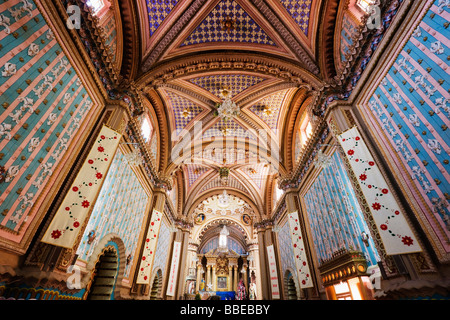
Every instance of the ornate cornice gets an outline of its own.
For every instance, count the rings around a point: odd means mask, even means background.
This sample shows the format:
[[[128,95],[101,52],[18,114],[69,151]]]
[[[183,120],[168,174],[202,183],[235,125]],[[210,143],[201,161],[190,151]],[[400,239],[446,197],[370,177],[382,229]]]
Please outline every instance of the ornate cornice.
[[[372,28],[368,28],[366,22],[369,16],[367,15],[362,18],[362,25],[355,36],[353,45],[349,49],[348,61],[339,73],[323,86],[318,92],[317,98],[314,102],[315,108],[313,111],[315,115],[322,117],[324,116],[329,105],[333,102],[339,100],[345,101],[348,100],[366,68],[373,57],[383,38],[397,14],[404,0],[386,0],[379,6],[382,13],[380,28],[376,29]]]
[[[322,145],[328,138],[330,134],[330,130],[326,123],[322,121],[318,124],[303,151],[300,159],[298,163],[292,172],[287,176],[282,176],[280,182],[280,186],[283,190],[292,189],[297,189],[300,185],[304,177],[313,163],[315,157],[322,146]]]
[[[140,87],[154,87],[182,77],[204,74],[209,72],[222,71],[245,71],[267,75],[280,79],[287,82],[292,82],[301,85],[309,84],[312,90],[321,88],[323,84],[321,80],[313,74],[307,70],[290,61],[283,59],[277,58],[254,52],[244,54],[232,51],[227,54],[212,52],[206,53],[202,52],[192,56],[177,58],[160,64],[139,77],[136,81]]]

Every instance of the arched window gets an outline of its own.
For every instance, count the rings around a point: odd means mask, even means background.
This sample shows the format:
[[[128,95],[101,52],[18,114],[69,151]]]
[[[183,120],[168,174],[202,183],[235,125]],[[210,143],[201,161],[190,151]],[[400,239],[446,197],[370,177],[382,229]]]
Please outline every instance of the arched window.
[[[301,123],[299,130],[300,130],[300,134],[301,146],[302,147],[305,145],[312,133],[312,126],[308,115],[305,115],[305,116],[302,122]]]
[[[369,13],[370,6],[373,5],[375,1],[373,0],[358,0],[357,3],[357,4],[364,12]]]
[[[85,3],[92,9],[93,14],[95,15],[104,7],[104,3],[103,0],[89,0]]]
[[[141,132],[146,143],[150,142],[151,136],[152,136],[153,128],[149,118],[148,115],[143,115],[141,126]]]

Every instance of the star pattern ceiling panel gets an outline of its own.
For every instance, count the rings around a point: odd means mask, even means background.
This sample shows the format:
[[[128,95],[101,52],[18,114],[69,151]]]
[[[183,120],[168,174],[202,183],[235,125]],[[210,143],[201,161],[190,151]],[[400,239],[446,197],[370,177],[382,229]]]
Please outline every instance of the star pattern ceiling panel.
[[[230,97],[235,96],[247,89],[265,80],[264,78],[255,76],[247,75],[243,75],[234,74],[230,75],[214,75],[195,78],[188,80],[192,83],[210,92],[219,98],[221,98],[220,91],[223,86],[227,86],[230,90]]]
[[[234,176],[230,175],[228,178],[228,183],[227,188],[232,188],[240,190],[248,194],[249,191],[246,188],[241,182],[237,180]],[[219,176],[216,177],[216,178],[212,180],[208,183],[201,189],[200,193],[202,193],[210,189],[217,188],[221,188],[223,189],[224,187],[221,180]]]
[[[295,21],[299,26],[302,31],[308,36],[308,32],[312,1],[313,0],[280,0],[280,2],[286,9],[290,15]]]
[[[147,5],[149,21],[150,35],[151,37],[177,4],[180,0],[147,0]]]
[[[186,171],[187,173],[188,187],[192,186],[202,175],[211,169],[208,167],[196,164],[189,164],[191,165],[187,165]]]
[[[169,110],[171,109],[173,113],[175,124],[175,128],[177,135],[199,114],[205,110],[201,107],[188,99],[181,96],[171,91],[167,91],[167,97],[168,95],[170,105]]]
[[[250,107],[249,109],[268,125],[268,127],[274,130],[277,128],[279,115],[281,108],[282,107],[289,89],[285,90],[279,91],[264,98],[260,100]]]
[[[263,182],[267,180],[267,176],[269,173],[269,166],[263,163],[259,163],[261,164],[256,164],[248,166],[241,168],[241,171],[246,175],[254,182],[256,186],[261,189],[265,183]]]
[[[230,121],[225,121],[221,119],[205,131],[202,138],[223,137],[227,136],[231,137],[244,138],[248,138],[252,140],[257,140],[254,134],[250,131],[244,128],[235,121],[234,120]]]
[[[228,0],[223,0],[216,6],[200,24],[186,39],[181,45],[181,47],[197,44],[219,42],[234,42],[260,44],[272,46],[277,46],[274,42],[263,30],[236,1]],[[231,23],[228,28],[226,23]]]

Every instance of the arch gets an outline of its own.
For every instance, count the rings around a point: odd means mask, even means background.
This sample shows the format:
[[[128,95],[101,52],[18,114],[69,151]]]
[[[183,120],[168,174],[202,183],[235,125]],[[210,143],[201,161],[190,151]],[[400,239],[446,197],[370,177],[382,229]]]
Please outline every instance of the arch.
[[[300,296],[300,288],[298,284],[298,280],[296,276],[295,275],[295,271],[290,268],[289,268],[285,270],[284,279],[284,294],[287,300],[298,300]]]
[[[115,248],[118,260],[118,269],[116,277],[113,295],[114,299],[120,299],[120,290],[122,286],[122,281],[126,263],[126,258],[125,253],[126,251],[124,243],[120,237],[120,236],[114,233],[107,234],[100,240],[89,259],[86,268],[88,272],[83,278],[81,282],[81,287],[87,288],[89,284],[91,284],[93,272],[100,258],[107,249]]]
[[[105,248],[102,251],[96,262],[93,272],[91,274],[91,280],[86,290],[85,296],[87,300],[111,300],[111,296],[114,296],[113,290],[116,284],[118,269],[118,255],[114,246],[109,245]]]
[[[188,203],[186,204],[190,206],[186,208],[186,217],[191,217],[194,211],[201,202],[206,199],[212,196],[222,194],[223,190],[223,188],[219,189],[211,189],[204,193],[199,197],[197,197],[192,203]],[[258,213],[258,206],[249,197],[240,191],[238,190],[232,189],[226,188],[228,194],[236,196],[242,200],[246,203],[251,206],[252,210],[256,213]]]
[[[245,248],[247,248],[250,241],[251,241],[252,237],[247,228],[242,225],[240,221],[236,221],[235,219],[221,217],[213,218],[213,219],[197,230],[197,231],[192,237],[199,245],[198,249],[201,249],[203,242],[207,242],[209,240],[214,237],[214,235],[208,236],[208,231],[218,228],[223,225],[227,225],[227,228],[231,227],[241,237],[233,237]]]
[[[154,280],[150,282],[152,286],[151,285],[150,294],[150,300],[160,300],[162,295],[162,291],[163,277],[161,268],[159,268],[154,270],[151,279],[153,279]]]

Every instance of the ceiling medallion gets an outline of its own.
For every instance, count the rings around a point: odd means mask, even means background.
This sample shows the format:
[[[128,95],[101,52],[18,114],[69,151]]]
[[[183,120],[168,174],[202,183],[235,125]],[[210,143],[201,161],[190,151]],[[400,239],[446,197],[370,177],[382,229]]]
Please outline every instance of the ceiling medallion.
[[[274,113],[275,111],[273,107],[265,106],[263,110],[263,115],[270,118]]]
[[[228,87],[224,86],[221,90],[221,94],[224,98],[223,102],[220,104],[216,105],[217,109],[217,113],[216,113],[222,120],[226,122],[231,120],[235,117],[236,117],[240,114],[240,110],[236,103],[231,100],[230,96],[230,92]]]
[[[185,108],[182,112],[181,114],[184,119],[186,119],[190,117],[191,113],[191,112],[190,108]]]
[[[223,167],[219,169],[219,174],[221,182],[222,185],[224,186],[228,184],[228,177],[230,169],[226,167]]]
[[[232,19],[232,18],[228,16],[224,19],[226,20],[221,21],[222,26],[221,29],[222,30],[229,34],[231,31],[235,30],[236,19]]]

